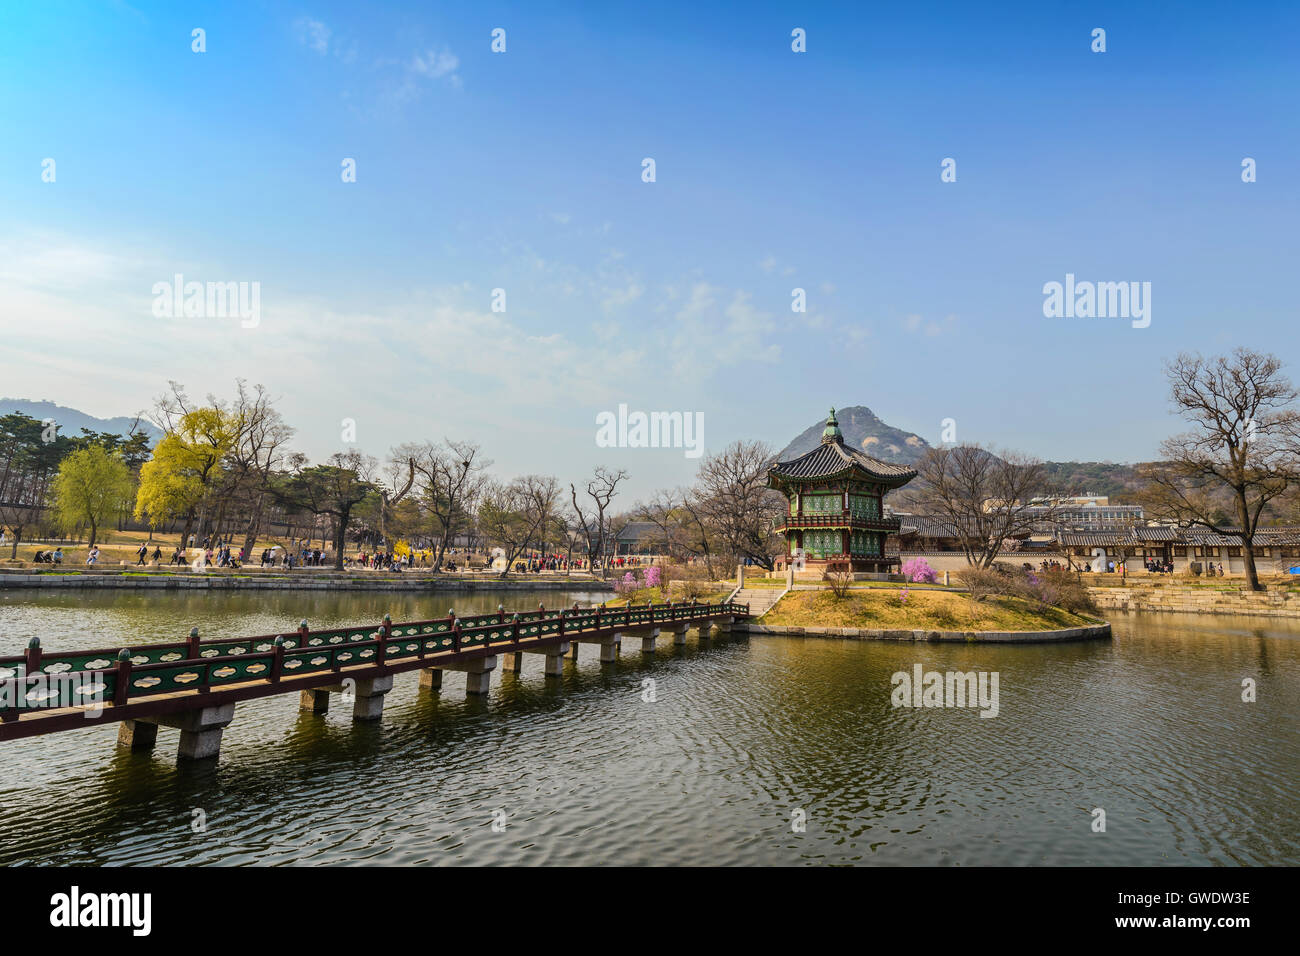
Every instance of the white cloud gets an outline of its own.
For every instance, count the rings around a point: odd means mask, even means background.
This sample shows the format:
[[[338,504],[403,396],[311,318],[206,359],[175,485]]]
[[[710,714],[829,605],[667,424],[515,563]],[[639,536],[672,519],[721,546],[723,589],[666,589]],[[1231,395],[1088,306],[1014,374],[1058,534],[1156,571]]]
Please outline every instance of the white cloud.
[[[323,22],[307,17],[302,17],[294,22],[294,28],[299,42],[322,56],[328,52],[332,32]]]
[[[423,54],[416,54],[410,64],[411,70],[419,75],[433,79],[438,79],[449,76],[455,81],[455,72],[459,65],[459,60],[455,55],[444,49],[441,53],[430,50]]]
[[[926,320],[921,314],[909,314],[904,320],[904,328],[910,333],[919,333],[931,338],[936,337],[954,328],[958,320],[958,316],[954,314],[949,314],[942,320]]]

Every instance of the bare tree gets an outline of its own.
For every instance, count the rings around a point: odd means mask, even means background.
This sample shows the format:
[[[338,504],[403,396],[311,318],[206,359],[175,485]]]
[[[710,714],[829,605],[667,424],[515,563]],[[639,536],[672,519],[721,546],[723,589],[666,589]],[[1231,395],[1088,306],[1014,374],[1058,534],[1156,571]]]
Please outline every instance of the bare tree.
[[[1182,353],[1166,366],[1172,405],[1193,427],[1161,443],[1162,461],[1143,466],[1145,486],[1141,496],[1146,511],[1150,514],[1239,539],[1250,589],[1262,591],[1257,572],[1253,538],[1265,509],[1300,480],[1297,446],[1300,418],[1294,406],[1298,396],[1295,388],[1282,371],[1282,363],[1273,355],[1238,347],[1229,355],[1204,359],[1198,354]]]
[[[441,569],[447,549],[457,534],[471,527],[473,514],[489,479],[487,468],[493,463],[482,458],[479,446],[468,442],[446,440],[440,443],[428,442],[418,445],[403,446],[398,451],[410,459],[421,478],[421,491],[425,507],[432,514],[439,542],[433,569]]]
[[[376,491],[371,479],[376,464],[374,460],[353,449],[352,451],[332,454],[328,464],[307,467],[304,455],[292,456],[293,472],[276,484],[274,493],[279,500],[289,506],[332,519],[334,543],[334,568],[342,571],[347,529],[355,507]]]
[[[617,485],[629,476],[624,469],[611,470],[599,465],[586,485],[586,495],[592,504],[586,509],[580,504],[576,485],[570,484],[572,506],[580,530],[586,542],[586,550],[590,560],[591,570],[603,580],[606,575],[604,558],[606,542],[610,539],[612,530],[607,514],[612,499],[617,495]]]
[[[503,549],[505,561],[501,577],[508,575],[516,560],[528,550],[538,546],[542,537],[557,516],[561,492],[558,480],[551,476],[529,475],[514,479],[508,483],[491,482],[484,488],[478,510],[479,529],[487,540]]]
[[[721,545],[734,558],[748,558],[768,571],[773,569],[775,556],[781,549],[780,539],[774,534],[772,521],[784,505],[782,496],[767,486],[767,471],[773,460],[772,449],[765,443],[736,441],[717,454],[706,457],[701,465],[692,497],[704,522]]]
[[[637,506],[635,513],[637,518],[655,525],[664,551],[674,557],[697,557],[704,561],[708,577],[712,581],[714,557],[709,538],[709,531],[695,493],[686,489],[657,491],[648,502]]]
[[[378,499],[379,537],[387,543],[387,525],[389,517],[413,487],[416,473],[415,458],[406,453],[401,449],[394,449],[387,463],[384,478],[375,481],[376,495]],[[402,482],[403,471],[406,476],[404,484]]]
[[[270,497],[271,474],[283,463],[286,447],[294,432],[284,421],[262,385],[256,385],[251,392],[243,379],[238,379],[234,409],[237,430],[233,448],[228,457],[227,472],[230,498],[242,492],[247,499],[247,521],[244,538],[244,554],[251,556]]]
[[[916,496],[920,507],[930,514],[944,517],[954,525],[968,563],[973,567],[990,568],[1008,539],[1031,534],[1035,522],[1053,519],[1057,506],[1050,503],[1046,513],[1030,503],[1044,481],[1043,466],[1037,459],[1011,452],[995,453],[976,444],[930,448],[917,465],[918,477]]]

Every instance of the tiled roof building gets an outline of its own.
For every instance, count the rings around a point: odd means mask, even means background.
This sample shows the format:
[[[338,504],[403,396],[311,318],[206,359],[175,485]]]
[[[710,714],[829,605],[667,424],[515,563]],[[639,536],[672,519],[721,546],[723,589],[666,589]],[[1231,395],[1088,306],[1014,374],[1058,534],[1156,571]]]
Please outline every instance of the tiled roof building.
[[[883,501],[886,491],[903,486],[917,475],[910,467],[884,462],[846,446],[832,408],[819,447],[792,460],[774,463],[767,472],[768,485],[785,495],[789,504],[784,515],[778,518],[775,530],[787,539],[787,561],[821,566],[831,561],[843,563],[856,572],[886,572],[899,563],[897,555],[886,554],[885,538],[899,530],[899,518],[885,515]]]

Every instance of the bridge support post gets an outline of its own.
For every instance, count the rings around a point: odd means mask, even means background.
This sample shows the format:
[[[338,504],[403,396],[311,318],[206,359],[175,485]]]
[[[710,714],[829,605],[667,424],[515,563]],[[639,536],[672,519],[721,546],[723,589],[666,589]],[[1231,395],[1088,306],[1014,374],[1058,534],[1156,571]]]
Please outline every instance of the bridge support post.
[[[133,751],[150,751],[155,747],[158,728],[158,724],[135,720],[124,720],[119,725],[118,746],[127,748]]]
[[[440,668],[425,668],[420,670],[419,675],[419,688],[433,691],[441,691],[443,672]]]
[[[299,710],[322,716],[328,712],[330,696],[328,690],[316,689],[308,689],[300,692]]]
[[[686,637],[689,627],[684,623],[679,625],[674,625],[672,629],[673,639],[673,644],[677,646],[681,646],[686,644]]]
[[[621,646],[622,633],[616,633],[610,637],[603,639],[600,643],[600,661],[604,663],[618,662]]]
[[[484,695],[489,693],[491,671],[497,667],[497,655],[488,655],[481,658],[458,664],[449,663],[443,665],[443,669],[460,671],[466,673],[466,694],[471,695]]]
[[[235,703],[201,708],[174,715],[166,715],[158,718],[158,724],[179,729],[181,733],[178,751],[178,759],[209,759],[218,757],[225,727],[234,720]]]
[[[660,632],[660,628],[652,628],[648,633],[643,635],[641,639],[641,650],[643,654],[654,655],[656,648],[656,640]]]
[[[487,656],[474,663],[479,666],[466,670],[467,683],[466,692],[470,695],[487,695],[490,690],[490,673],[496,666],[497,660],[495,656]]]
[[[346,685],[340,684],[318,689],[325,692],[346,693],[350,690],[353,695],[353,721],[371,721],[381,719],[385,696],[393,687],[393,678],[390,674],[386,676],[356,680]]]
[[[730,636],[733,626],[735,620],[733,616],[727,616],[719,619],[717,622],[718,629],[723,636]]]
[[[515,673],[520,673],[522,668],[523,656],[523,652],[516,652],[507,655],[509,663],[509,669]]]
[[[354,721],[371,721],[380,719],[382,715],[385,695],[393,688],[393,676],[379,677],[356,681],[353,715]]]
[[[562,677],[564,657],[577,648],[577,642],[572,643],[565,641],[553,646],[545,651],[544,673],[546,677]]]
[[[569,653],[569,655],[574,662],[578,661],[579,645],[580,642],[576,641],[572,643]]]
[[[706,619],[698,623],[699,640],[706,641],[710,639],[710,634],[713,624],[712,619]]]

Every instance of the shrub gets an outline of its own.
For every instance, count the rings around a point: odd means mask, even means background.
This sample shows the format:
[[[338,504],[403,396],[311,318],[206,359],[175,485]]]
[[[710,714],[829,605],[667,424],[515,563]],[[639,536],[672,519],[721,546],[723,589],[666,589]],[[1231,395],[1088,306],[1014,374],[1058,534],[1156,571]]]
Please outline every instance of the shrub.
[[[661,568],[657,566],[650,566],[645,573],[645,585],[648,587],[659,587],[662,583],[663,578]]]
[[[615,582],[615,591],[621,596],[628,597],[639,588],[634,572],[628,571],[622,578]]]
[[[994,568],[984,568],[972,566],[957,572],[957,580],[969,593],[972,603],[979,603],[991,596],[1007,593],[1010,581],[1007,575]]]
[[[836,599],[841,600],[847,597],[853,580],[853,575],[849,561],[828,561],[822,578],[827,582]]]
[[[901,572],[908,581],[914,583],[925,583],[932,584],[937,582],[937,573],[923,558],[915,557],[904,563],[901,567]]]

